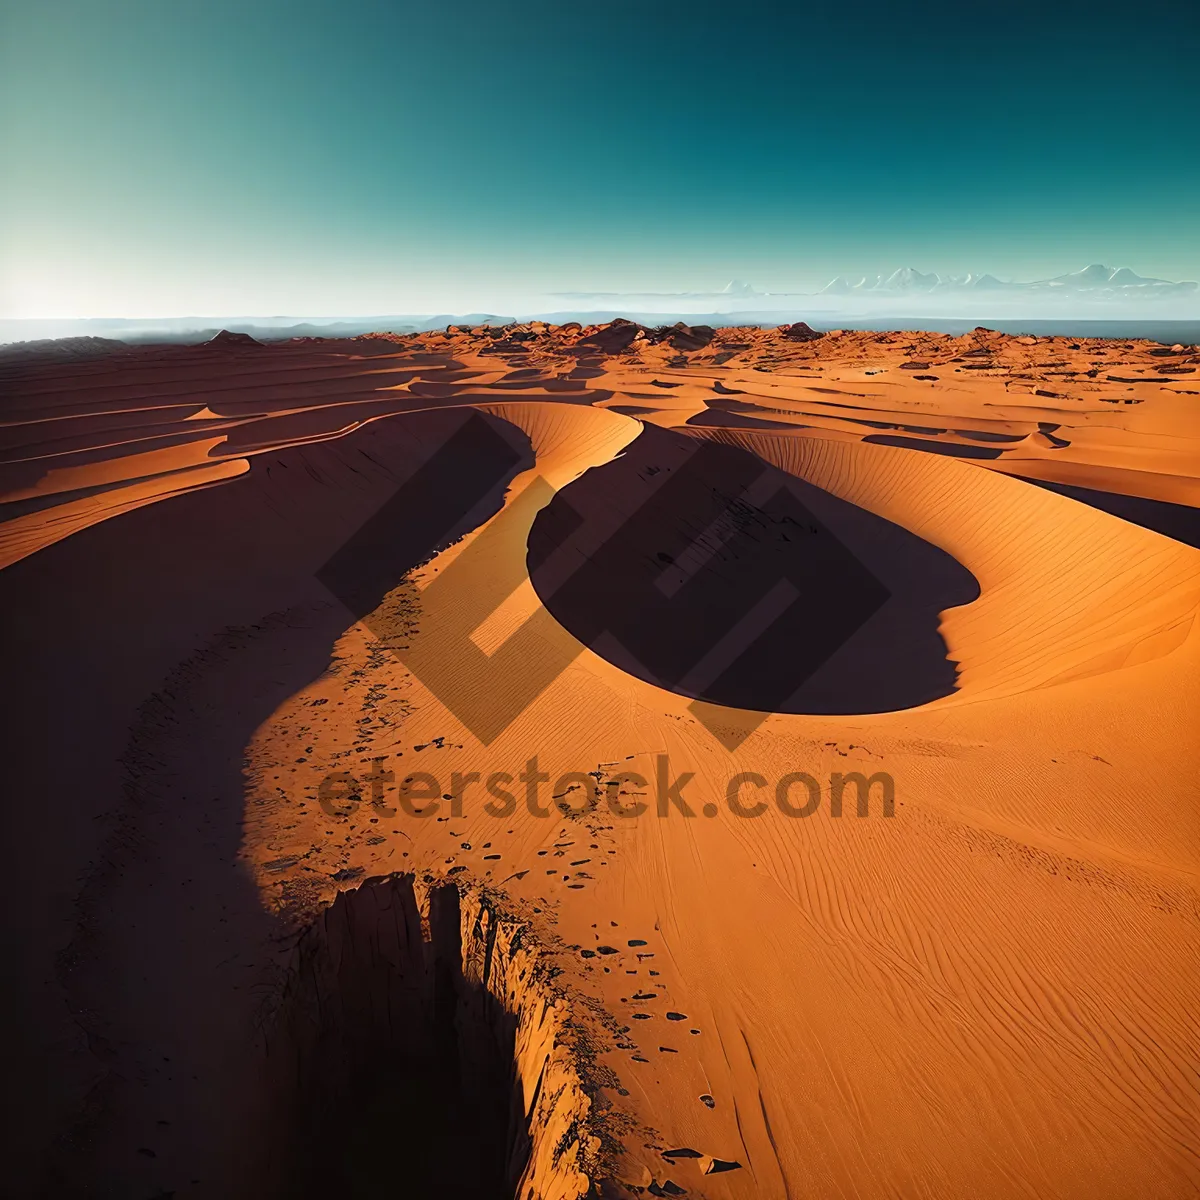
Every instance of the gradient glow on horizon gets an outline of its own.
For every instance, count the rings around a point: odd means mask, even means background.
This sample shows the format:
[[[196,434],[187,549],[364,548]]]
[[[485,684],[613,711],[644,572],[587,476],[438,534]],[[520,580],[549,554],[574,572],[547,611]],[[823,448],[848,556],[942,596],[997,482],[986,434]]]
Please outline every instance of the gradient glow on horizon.
[[[713,291],[735,276],[766,290],[814,290],[836,274],[870,275],[907,265],[943,273],[987,272],[1020,280],[1054,275],[1098,261],[1169,279],[1200,279],[1200,158],[1194,141],[1200,109],[1200,8],[1194,1],[1006,3],[715,4],[419,3],[216,0],[190,5],[147,0],[0,0],[0,317],[343,314],[489,310],[559,291]]]

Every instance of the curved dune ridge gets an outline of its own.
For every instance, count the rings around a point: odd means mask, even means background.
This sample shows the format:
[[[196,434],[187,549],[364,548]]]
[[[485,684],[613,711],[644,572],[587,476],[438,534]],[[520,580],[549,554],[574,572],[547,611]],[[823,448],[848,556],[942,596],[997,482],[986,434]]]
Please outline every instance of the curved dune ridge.
[[[762,458],[872,512],[883,515],[945,549],[972,572],[982,589],[979,601],[944,613],[944,633],[959,668],[958,696],[965,701],[1078,678],[1163,654],[1181,644],[1191,631],[1200,594],[1200,560],[1194,551],[1093,510],[996,474],[899,449],[722,431],[720,439],[753,449]]]
[[[13,1125],[28,1183],[64,1193],[101,1177],[128,1194],[265,1195],[296,1170],[294,1145],[321,1109],[285,1112],[291,1078],[319,1097],[333,1044],[353,1045],[363,1077],[332,1091],[341,1120],[390,1140],[396,1180],[473,1194],[452,1160],[471,1147],[403,1107],[404,1094],[480,1106],[479,1174],[525,1200],[619,1193],[707,1196],[1182,1196],[1200,1191],[1200,857],[1194,783],[1200,763],[1200,550],[1165,531],[1186,528],[1200,502],[1195,348],[1001,336],[645,329],[621,322],[597,328],[525,326],[325,342],[113,349],[5,361],[0,585],[15,689],[13,795],[53,797],[59,820],[26,803],[12,813],[18,889],[32,917],[18,953],[28,1074],[56,1080]],[[431,899],[452,883],[465,905],[439,926]],[[1109,497],[1107,512],[1039,484]]]
[[[773,712],[861,712],[906,709],[954,691],[957,672],[938,631],[941,610],[975,600],[980,591],[973,577],[948,554],[869,510],[768,466],[765,456],[649,426],[619,457],[566,488],[540,514],[529,534],[530,578],[543,604],[560,623],[593,650],[640,678],[716,705]]]

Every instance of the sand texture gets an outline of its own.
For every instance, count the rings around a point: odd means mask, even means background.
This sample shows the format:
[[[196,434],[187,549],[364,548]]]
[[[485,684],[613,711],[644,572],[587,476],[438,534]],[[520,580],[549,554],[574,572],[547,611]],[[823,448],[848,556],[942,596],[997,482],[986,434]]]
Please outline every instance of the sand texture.
[[[9,1068],[29,1089],[7,1132],[14,1196],[418,1195],[565,1200],[586,1196],[1177,1200],[1200,1192],[1200,352],[1143,342],[788,330],[533,326],[262,344],[229,336],[199,347],[66,346],[58,353],[0,356],[0,578],[10,699],[8,805],[15,986]],[[890,776],[891,816],[877,785],[861,815],[852,784],[834,816],[833,778]],[[521,776],[533,756],[546,779],[531,810]],[[661,813],[661,776],[686,783]],[[434,779],[404,810],[397,788]]]

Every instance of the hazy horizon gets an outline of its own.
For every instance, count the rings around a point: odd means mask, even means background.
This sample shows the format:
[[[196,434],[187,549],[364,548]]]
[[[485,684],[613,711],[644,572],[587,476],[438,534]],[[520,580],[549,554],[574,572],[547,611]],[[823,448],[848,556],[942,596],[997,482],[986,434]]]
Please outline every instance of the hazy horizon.
[[[1129,268],[1103,268],[1119,281],[1078,284],[1075,278],[1099,270],[1099,263],[1055,281],[999,280],[989,273],[974,272],[965,277],[926,275],[895,281],[911,267],[857,279],[838,276],[819,289],[766,291],[745,280],[729,280],[724,286],[680,293],[662,290],[600,292],[565,291],[510,298],[509,302],[441,310],[433,306],[387,312],[346,311],[142,313],[12,317],[0,316],[0,339],[34,326],[42,337],[65,335],[81,325],[98,325],[115,330],[124,325],[197,330],[222,322],[275,324],[358,323],[365,329],[372,320],[422,320],[427,318],[496,316],[508,320],[574,320],[654,317],[729,317],[728,325],[743,317],[751,324],[775,317],[781,321],[810,316],[816,319],[876,320],[887,313],[902,321],[906,316],[929,321],[987,320],[1164,322],[1200,319],[1200,289],[1194,281],[1165,281],[1133,275],[1131,283],[1120,283]]]

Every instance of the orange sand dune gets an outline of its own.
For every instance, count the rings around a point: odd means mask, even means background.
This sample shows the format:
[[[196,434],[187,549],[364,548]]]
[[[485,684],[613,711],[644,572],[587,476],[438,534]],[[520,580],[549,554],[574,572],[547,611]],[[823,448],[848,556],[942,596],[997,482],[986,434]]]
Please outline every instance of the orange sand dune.
[[[13,1071],[38,1082],[11,1127],[14,1194],[217,1195],[380,1194],[546,1197],[1177,1197],[1200,1194],[1200,814],[1197,810],[1200,612],[1200,354],[1146,342],[893,334],[533,326],[405,337],[116,351],[3,362],[0,559],[13,694],[10,834],[26,925],[9,954],[19,977]]]

